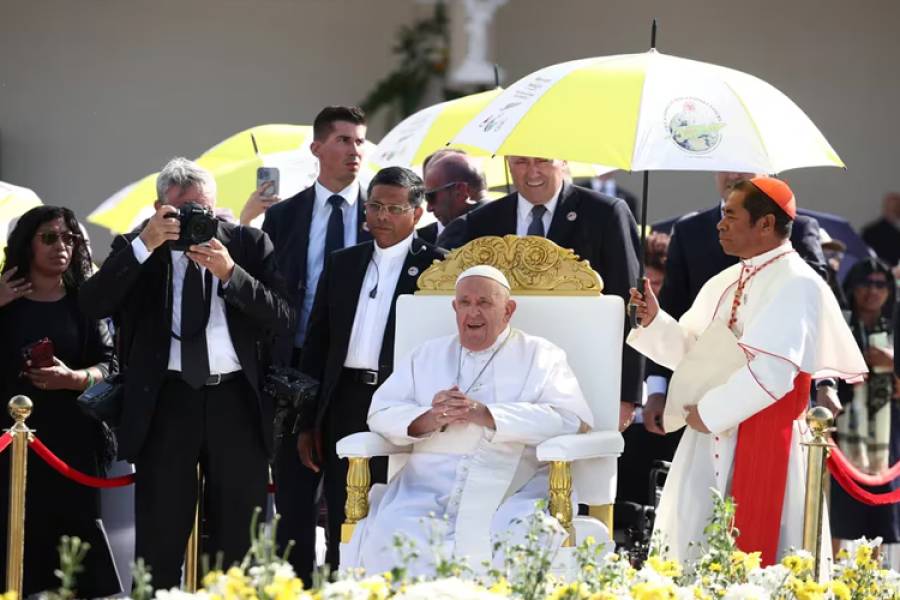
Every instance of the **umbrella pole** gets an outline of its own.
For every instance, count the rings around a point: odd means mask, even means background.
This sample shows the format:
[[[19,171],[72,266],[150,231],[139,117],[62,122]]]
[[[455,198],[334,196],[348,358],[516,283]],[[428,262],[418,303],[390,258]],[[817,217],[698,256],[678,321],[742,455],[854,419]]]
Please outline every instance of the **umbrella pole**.
[[[641,207],[640,226],[640,246],[638,251],[639,269],[639,276],[635,287],[643,293],[645,292],[643,283],[645,272],[644,263],[646,251],[646,237],[647,207],[649,180],[649,171],[643,171],[643,185]],[[636,312],[637,306],[629,305],[630,320],[632,327],[637,327],[639,323]]]

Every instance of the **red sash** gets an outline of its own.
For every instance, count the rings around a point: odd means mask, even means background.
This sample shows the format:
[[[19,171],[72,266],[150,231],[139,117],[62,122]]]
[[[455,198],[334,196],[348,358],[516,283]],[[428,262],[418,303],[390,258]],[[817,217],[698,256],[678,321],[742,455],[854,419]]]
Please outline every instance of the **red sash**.
[[[787,472],[792,436],[792,422],[798,418],[808,406],[810,395],[810,375],[802,372],[795,377],[793,390],[770,406],[741,423],[739,427],[735,455],[732,490],[736,505],[735,525],[739,532],[737,547],[746,552],[761,551],[761,560],[763,567],[776,563],[782,510],[787,480]]]

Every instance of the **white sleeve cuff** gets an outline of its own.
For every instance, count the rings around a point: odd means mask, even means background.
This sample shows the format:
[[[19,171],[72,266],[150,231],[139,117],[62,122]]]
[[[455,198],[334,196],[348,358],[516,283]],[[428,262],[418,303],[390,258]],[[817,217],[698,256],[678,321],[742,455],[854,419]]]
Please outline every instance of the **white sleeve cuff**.
[[[658,394],[667,395],[668,380],[664,377],[659,375],[649,375],[646,380],[647,386],[647,395]]]
[[[140,236],[136,236],[131,243],[134,255],[139,264],[143,264],[152,254],[147,248]]]

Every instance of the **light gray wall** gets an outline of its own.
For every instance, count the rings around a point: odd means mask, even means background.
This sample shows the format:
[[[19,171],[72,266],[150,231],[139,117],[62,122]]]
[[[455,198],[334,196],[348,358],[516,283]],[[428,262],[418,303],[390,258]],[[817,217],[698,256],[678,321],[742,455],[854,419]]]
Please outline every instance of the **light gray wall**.
[[[174,154],[196,155],[219,140],[246,127],[265,122],[309,122],[324,104],[359,101],[395,63],[391,50],[398,27],[430,12],[429,4],[409,0],[0,0],[0,179],[34,188],[45,202],[69,205],[82,217],[118,188],[156,169]],[[898,188],[894,141],[900,139],[900,81],[895,72],[900,50],[900,2],[880,0],[850,3],[831,0],[685,1],[631,0],[511,0],[497,12],[494,29],[497,58],[507,73],[506,83],[542,66],[572,58],[646,50],[651,16],[660,18],[659,50],[729,66],[758,75],[782,90],[807,111],[849,166],[848,170],[806,169],[787,173],[803,206],[840,213],[859,226],[877,215],[884,191]],[[715,195],[710,174],[666,173],[651,177],[651,220],[710,205]],[[92,226],[97,254],[104,255],[109,236]],[[639,193],[639,176],[629,175],[620,180]],[[376,124],[371,129],[375,140],[384,130]]]

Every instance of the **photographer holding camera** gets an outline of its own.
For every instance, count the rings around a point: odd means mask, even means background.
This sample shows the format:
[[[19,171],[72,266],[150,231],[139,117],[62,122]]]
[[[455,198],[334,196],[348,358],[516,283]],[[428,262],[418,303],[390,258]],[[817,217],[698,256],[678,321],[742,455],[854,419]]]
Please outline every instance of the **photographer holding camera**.
[[[84,312],[95,317],[115,316],[121,359],[126,366],[124,402],[118,430],[119,456],[136,464],[136,557],[143,557],[152,569],[154,587],[164,589],[179,585],[182,558],[193,523],[198,490],[196,468],[199,462],[205,477],[205,507],[210,542],[201,551],[212,556],[222,551],[226,567],[243,557],[249,545],[247,529],[255,506],[265,506],[268,458],[272,450],[272,405],[261,389],[269,338],[293,330],[294,314],[277,271],[269,237],[261,231],[213,219],[217,188],[211,175],[194,162],[176,157],[164,167],[157,178],[156,212],[139,231],[114,239],[111,254],[97,273],[84,284],[79,298]]]

